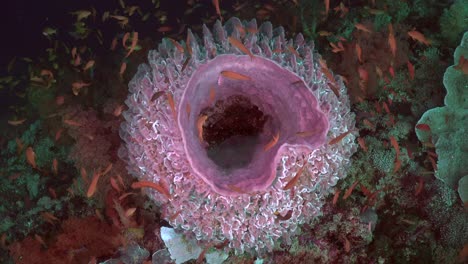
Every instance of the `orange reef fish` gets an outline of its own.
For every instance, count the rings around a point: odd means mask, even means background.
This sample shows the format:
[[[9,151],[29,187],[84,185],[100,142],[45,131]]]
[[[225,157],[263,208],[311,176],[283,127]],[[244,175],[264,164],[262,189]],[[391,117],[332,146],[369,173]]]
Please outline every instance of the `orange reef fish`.
[[[357,43],[356,42],[355,48],[357,57],[359,62],[361,63],[363,62],[362,57],[362,50],[359,44]]]
[[[355,181],[345,192],[345,194],[344,194],[342,199],[345,200],[351,195],[354,189],[357,185],[359,182],[360,181]]]
[[[207,115],[202,115],[198,118],[197,123],[197,127],[198,135],[200,142],[203,142],[203,128],[204,124],[206,121],[208,117]]]
[[[222,18],[220,9],[219,0],[213,0],[213,5],[215,6],[216,12],[216,13],[219,17],[222,23],[223,19],[224,18]]]
[[[34,168],[38,167],[36,165],[35,156],[36,158],[36,156],[34,151],[32,147],[28,147],[26,150],[26,159],[29,164]]]
[[[356,23],[355,26],[356,29],[369,33],[372,33],[372,31],[366,26],[360,23]]]
[[[325,10],[325,15],[327,15],[329,11],[330,5],[330,0],[324,0]]]
[[[331,145],[335,144],[339,142],[350,133],[353,131],[348,131],[346,132],[345,132],[341,134],[335,138],[331,139],[329,142],[330,146]]]
[[[119,72],[119,75],[122,76],[126,69],[127,65],[127,63],[123,62],[121,65]]]
[[[175,40],[171,38],[168,38],[171,42],[176,48],[179,52],[183,53],[184,51],[184,49],[180,43]]]
[[[96,171],[93,175],[93,177],[91,183],[88,188],[87,195],[88,198],[92,197],[94,194],[97,188],[97,184],[100,176],[102,175]]]
[[[54,157],[52,166],[53,170],[53,172],[56,176],[58,173],[58,162],[56,158],[55,159]]]
[[[357,139],[360,146],[364,151],[365,152],[369,151],[368,150],[367,146],[366,146],[364,138],[359,137],[358,139]]]
[[[125,57],[128,57],[135,49],[137,45],[138,41],[138,32],[133,32],[132,35],[132,42],[129,50]]]
[[[430,41],[426,39],[424,35],[418,31],[414,30],[410,31],[407,32],[407,33],[412,39],[424,44],[428,46],[432,43]]]
[[[332,48],[332,52],[334,53],[338,53],[343,51],[345,50],[343,45],[341,41],[339,42],[337,43],[339,44],[335,44],[331,42],[329,43]]]
[[[18,120],[8,120],[8,124],[12,125],[13,126],[17,126],[22,124],[28,119],[22,119]]]
[[[177,120],[177,110],[176,112],[174,97],[173,99],[172,93],[169,92],[165,95],[167,95],[168,103],[170,107],[173,114],[175,120]]]
[[[91,85],[91,83],[87,83],[80,81],[78,82],[76,82],[72,83],[72,90],[74,94],[74,95],[78,95],[80,90],[84,87],[87,87]]]
[[[85,71],[93,67],[95,63],[95,62],[94,60],[90,60],[90,62],[89,60],[83,68],[83,71]]]
[[[388,27],[389,31],[388,36],[388,43],[393,57],[397,56],[396,55],[397,47],[396,40],[394,36],[394,34],[392,24],[389,24]]]
[[[243,81],[251,80],[251,78],[250,77],[236,72],[230,71],[224,70],[226,71],[221,71],[221,73],[220,73],[223,77],[234,80],[245,80]]]
[[[431,130],[429,125],[421,123],[422,124],[417,124],[416,126],[416,130],[417,129],[425,131],[429,131]]]
[[[466,59],[462,54],[459,59],[458,64],[454,66],[455,69],[460,71],[464,73],[464,74],[468,74],[468,59]]]
[[[159,183],[156,183],[148,181],[140,181],[132,183],[131,187],[134,189],[144,188],[147,187],[155,190],[162,194],[168,199],[172,198],[171,197],[169,191],[164,186]]]
[[[294,187],[298,181],[302,173],[306,166],[306,164],[304,164],[298,171],[294,177],[283,187],[283,190],[288,190]]]
[[[273,136],[273,137],[269,143],[267,143],[264,147],[264,151],[266,151],[273,147],[275,145],[276,145],[279,139],[280,133],[279,135],[279,131],[277,134]]]
[[[228,37],[228,40],[231,45],[234,46],[247,55],[249,55],[252,60],[254,58],[254,56],[245,46],[242,42],[232,37]]]
[[[321,67],[321,69],[323,73],[327,78],[330,82],[330,84],[329,86],[336,96],[339,97],[339,91],[336,86],[336,82],[325,61],[321,58],[319,58],[319,63]]]

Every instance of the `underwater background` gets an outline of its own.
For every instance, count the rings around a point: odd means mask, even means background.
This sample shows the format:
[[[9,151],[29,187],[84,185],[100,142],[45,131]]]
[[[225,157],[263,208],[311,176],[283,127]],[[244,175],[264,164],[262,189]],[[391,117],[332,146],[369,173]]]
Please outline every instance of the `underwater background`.
[[[468,118],[468,1],[404,0],[335,1],[268,0],[262,1],[198,0],[33,1],[22,0],[3,3],[4,14],[0,18],[3,37],[0,54],[0,263],[466,263],[468,259]],[[262,240],[231,239],[215,240],[218,236],[194,235],[196,227],[180,224],[183,219],[195,225],[206,223],[207,216],[187,209],[187,205],[175,198],[185,196],[200,207],[209,203],[212,195],[195,179],[190,187],[208,195],[202,196],[138,173],[143,164],[125,158],[122,149],[136,154],[143,142],[129,134],[145,134],[145,124],[140,131],[130,130],[130,124],[144,114],[149,105],[135,106],[129,102],[140,92],[128,82],[144,79],[137,66],[152,62],[151,50],[158,50],[168,67],[160,69],[162,82],[177,76],[189,79],[198,67],[195,53],[215,57],[221,52],[249,56],[266,56],[266,47],[260,51],[249,41],[261,43],[268,31],[261,24],[270,21],[274,30],[268,44],[274,48],[277,35],[281,46],[270,50],[272,60],[306,80],[293,65],[277,61],[297,62],[298,68],[312,61],[319,83],[331,89],[313,91],[320,101],[332,97],[340,111],[329,110],[330,128],[322,145],[328,147],[323,156],[338,161],[326,169],[334,183],[322,184],[316,198],[315,211],[299,215],[297,207],[283,212],[270,207],[272,220],[261,230],[269,240],[276,231],[294,227],[291,236],[272,239],[272,248],[265,250]],[[311,161],[298,154],[284,178],[278,177],[271,185],[284,184],[267,201],[273,203],[301,197],[301,189],[306,188],[309,174],[301,176],[295,164],[320,164],[322,158]],[[163,123],[179,113],[177,93],[160,90],[146,100],[159,106],[165,114],[156,116]],[[226,217],[233,220],[243,211],[252,220],[257,213],[228,201]],[[223,43],[216,34],[220,21],[228,32],[235,32],[240,41],[227,36]],[[228,186],[229,190],[243,197],[256,196],[246,187]],[[223,79],[245,82],[246,75],[224,71]],[[158,177],[176,165],[161,159]],[[203,24],[213,32],[215,45],[211,52]],[[271,149],[279,139],[274,137],[263,150]],[[308,46],[314,50],[312,58],[304,56]],[[166,157],[170,151],[161,151],[154,156]],[[192,134],[203,133],[203,123]],[[236,129],[244,124],[234,124],[228,129]],[[162,148],[172,145],[163,141]],[[231,232],[220,227],[221,232]]]

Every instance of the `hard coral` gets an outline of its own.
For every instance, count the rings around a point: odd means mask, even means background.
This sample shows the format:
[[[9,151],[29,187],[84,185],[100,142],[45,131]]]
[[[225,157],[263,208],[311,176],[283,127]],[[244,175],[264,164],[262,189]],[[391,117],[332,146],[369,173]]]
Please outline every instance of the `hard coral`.
[[[278,239],[287,244],[299,225],[307,222],[319,215],[326,196],[339,179],[345,177],[351,155],[357,150],[354,141],[354,116],[349,110],[349,103],[342,80],[336,80],[324,66],[318,64],[318,55],[313,52],[313,43],[307,43],[299,33],[294,40],[286,40],[283,28],[273,29],[271,23],[264,23],[258,28],[255,20],[244,24],[234,17],[223,26],[217,21],[212,34],[205,25],[201,42],[189,30],[186,46],[165,38],[158,50],[149,52],[149,65],[143,63],[130,84],[130,95],[126,101],[129,109],[123,114],[126,120],[121,129],[121,136],[126,143],[119,151],[120,157],[127,161],[129,171],[140,179],[155,182],[168,188],[171,197],[158,192],[152,193],[154,201],[161,206],[163,215],[172,226],[208,243],[221,244],[225,241],[238,253],[246,251],[266,252],[272,250]],[[341,135],[345,137],[333,144],[326,143]],[[338,96],[331,90],[337,86]]]

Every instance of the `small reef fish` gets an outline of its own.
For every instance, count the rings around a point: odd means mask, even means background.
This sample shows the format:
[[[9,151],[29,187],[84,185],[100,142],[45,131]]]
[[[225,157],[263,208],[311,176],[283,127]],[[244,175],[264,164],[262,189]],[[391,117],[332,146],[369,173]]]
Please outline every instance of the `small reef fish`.
[[[56,176],[58,173],[58,162],[56,158],[54,158],[53,161],[52,166],[53,172]]]
[[[88,17],[92,14],[92,12],[88,10],[80,10],[72,12],[71,13],[71,14],[76,16],[76,21],[78,22]]]
[[[418,129],[424,131],[430,131],[431,129],[429,125],[422,123],[420,124],[418,124],[415,126],[417,130]]]
[[[198,135],[200,142],[203,142],[203,127],[208,117],[207,115],[200,115],[197,121],[197,127]]]
[[[264,146],[264,151],[267,151],[277,144],[278,141],[280,136],[280,135],[279,131],[278,133],[274,135],[272,139]]]
[[[273,213],[275,214],[278,220],[283,221],[289,220],[292,216],[293,210],[290,210],[283,216],[278,212]]]
[[[369,33],[372,33],[372,31],[366,26],[360,23],[357,23],[354,25],[356,29]]]
[[[391,144],[395,150],[396,152],[397,158],[400,154],[400,150],[397,140],[394,138],[396,137],[390,136],[390,140]]]
[[[87,87],[91,85],[91,83],[87,83],[80,81],[78,82],[76,82],[72,83],[72,90],[74,95],[78,95],[80,91],[83,87]]]
[[[354,189],[357,185],[359,182],[360,181],[355,181],[345,192],[342,199],[345,200],[351,195]]]
[[[112,188],[116,191],[120,193],[121,191],[121,190],[117,182],[114,177],[110,177],[110,183]]]
[[[83,71],[85,71],[91,68],[95,65],[95,61],[93,60],[89,60],[83,68]]]
[[[330,0],[324,0],[325,10],[325,15],[329,15],[328,14],[330,7]]]
[[[88,188],[87,195],[88,198],[92,197],[96,191],[97,187],[97,184],[99,179],[101,175],[100,173],[96,172],[93,175],[91,182]]]
[[[396,38],[395,40],[392,24],[389,24],[388,27],[389,32],[388,35],[388,42],[393,58],[395,58],[397,49]]]
[[[163,91],[157,91],[159,92],[155,92],[152,96],[150,100],[152,102],[153,102],[166,93]]]
[[[28,147],[26,150],[25,155],[26,153],[26,160],[33,168],[37,168],[35,159],[36,155],[32,147]]]
[[[459,59],[458,64],[454,66],[455,69],[460,71],[464,73],[466,75],[468,75],[468,59],[466,59],[462,54]]]
[[[345,132],[339,135],[335,138],[334,138],[329,141],[329,145],[331,145],[335,144],[339,142],[350,133],[353,131],[348,131],[346,132]]]
[[[415,189],[415,196],[418,196],[422,191],[424,186],[424,182],[422,177],[419,177],[418,179],[418,183]]]
[[[291,45],[289,45],[288,48],[288,50],[298,58],[302,58],[301,57],[297,50]]]
[[[184,52],[184,48],[183,47],[180,43],[173,39],[172,38],[168,38],[171,43],[175,46],[178,51],[182,53]]]
[[[126,32],[122,38],[122,46],[125,48],[127,48],[127,41],[130,37],[130,32],[127,32],[127,34]]]
[[[234,80],[242,80],[246,81],[249,80],[253,80],[250,77],[236,72],[230,71],[224,70],[226,71],[221,71],[221,73],[220,73],[223,77]]]
[[[125,57],[127,57],[134,51],[136,46],[137,46],[138,40],[138,32],[133,32],[132,35],[132,40],[131,45],[128,52]]]
[[[423,34],[418,31],[414,30],[407,32],[408,36],[410,36],[412,39],[417,41],[428,46],[432,43],[428,40],[426,38]]]
[[[216,92],[214,87],[213,85],[210,89],[209,94],[209,100],[208,104],[212,104],[214,101],[216,96]]]
[[[170,107],[173,114],[174,119],[177,120],[177,112],[175,107],[175,103],[172,93],[169,92],[165,95],[167,95],[168,103]]]
[[[252,59],[254,58],[254,56],[251,52],[251,51],[247,49],[243,43],[237,39],[232,37],[228,37],[228,40],[231,45],[234,46],[241,51],[247,55]]]
[[[114,109],[113,114],[116,117],[120,116],[124,108],[124,106],[125,105],[121,104],[119,105]]]
[[[334,53],[338,53],[343,51],[345,50],[343,45],[341,41],[339,42],[337,43],[339,44],[335,44],[331,42],[329,43],[332,48],[332,52]]]
[[[335,206],[339,198],[339,196],[341,192],[338,188],[335,192],[332,202],[332,206],[333,205]]]
[[[70,126],[74,126],[76,127],[81,126],[81,123],[79,123],[73,120],[68,119],[64,119],[63,122],[64,123]]]
[[[118,43],[118,41],[116,37],[114,37],[111,44],[110,49],[112,51],[114,51]]]
[[[334,34],[328,31],[319,31],[317,32],[319,36],[326,37],[333,35]]]
[[[127,65],[127,63],[123,62],[122,63],[119,71],[119,75],[122,76],[126,69]]]
[[[360,146],[364,151],[365,152],[369,151],[368,150],[367,146],[366,146],[364,138],[359,137],[358,139],[357,139]]]
[[[297,172],[295,176],[283,187],[283,190],[288,190],[294,187],[298,181],[299,179],[299,178],[303,172],[303,171],[307,165],[305,163]]]
[[[28,119],[22,119],[18,120],[8,120],[8,124],[12,125],[13,126],[17,126],[22,124]]]
[[[362,50],[359,44],[357,43],[356,42],[355,48],[356,54],[359,62],[361,63],[363,62],[362,57]]]
[[[132,183],[131,187],[134,189],[136,189],[145,188],[145,187],[153,189],[164,195],[167,199],[170,199],[171,197],[169,191],[164,186],[159,183],[156,183],[148,181],[140,181]]]
[[[330,88],[337,97],[339,97],[339,91],[336,86],[336,82],[332,74],[328,68],[327,63],[321,58],[319,58],[319,63],[321,67],[321,69],[323,73],[327,78],[330,82],[329,88],[330,86]]]
[[[222,23],[223,19],[221,15],[220,5],[219,4],[219,0],[213,0],[213,5],[215,6],[216,12],[216,13],[219,17]]]

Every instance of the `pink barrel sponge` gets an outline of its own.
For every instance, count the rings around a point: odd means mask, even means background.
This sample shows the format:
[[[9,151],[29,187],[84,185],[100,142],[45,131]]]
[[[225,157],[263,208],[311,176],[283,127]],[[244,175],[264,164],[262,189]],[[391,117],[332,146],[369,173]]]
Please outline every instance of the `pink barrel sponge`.
[[[225,243],[239,254],[246,251],[259,253],[269,251],[279,242],[290,243],[298,225],[309,222],[319,214],[325,198],[339,179],[345,177],[351,156],[356,150],[353,132],[337,143],[329,145],[330,140],[348,131],[354,131],[354,116],[350,110],[342,80],[328,80],[318,64],[318,55],[313,52],[313,44],[305,42],[301,34],[296,35],[295,41],[286,40],[283,28],[274,28],[267,22],[258,27],[255,20],[242,23],[238,18],[232,18],[224,26],[218,21],[211,33],[205,25],[202,39],[197,39],[189,30],[186,44],[165,38],[157,50],[149,53],[148,64],[140,65],[137,73],[130,83],[130,94],[126,102],[129,108],[124,114],[125,120],[121,129],[121,136],[125,142],[119,151],[120,157],[127,162],[129,172],[142,180],[154,182],[167,189],[170,195],[151,190],[151,196],[161,208],[163,217],[174,227],[199,240],[209,243]],[[338,90],[338,97],[331,89],[331,84]]]

